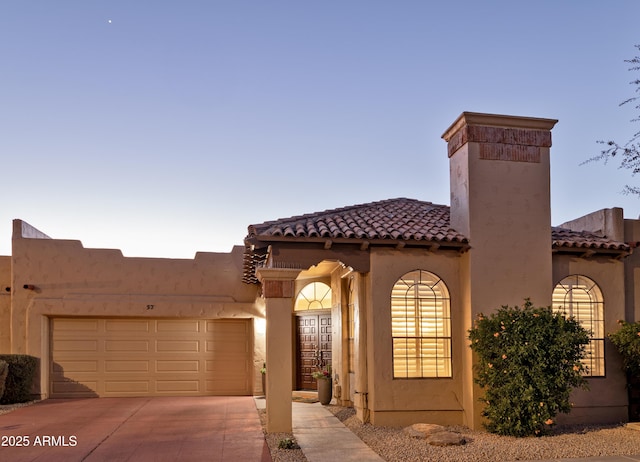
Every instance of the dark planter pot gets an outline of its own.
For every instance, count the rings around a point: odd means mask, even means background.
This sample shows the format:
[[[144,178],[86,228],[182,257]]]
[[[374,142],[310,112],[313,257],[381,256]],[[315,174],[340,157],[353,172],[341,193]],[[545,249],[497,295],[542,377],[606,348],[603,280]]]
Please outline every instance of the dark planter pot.
[[[266,373],[262,373],[261,375],[262,383],[262,387],[263,393],[266,399],[266,393],[267,395],[266,388]]]
[[[332,398],[332,379],[327,379],[322,378],[317,380],[318,399],[322,405],[326,405],[330,403]]]

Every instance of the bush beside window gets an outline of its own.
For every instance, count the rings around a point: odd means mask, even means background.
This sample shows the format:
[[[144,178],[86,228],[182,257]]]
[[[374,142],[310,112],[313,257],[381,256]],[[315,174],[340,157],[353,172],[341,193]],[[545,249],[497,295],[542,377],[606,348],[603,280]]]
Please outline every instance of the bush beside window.
[[[621,326],[617,332],[609,334],[610,339],[622,356],[624,369],[631,375],[636,376],[640,376],[640,322],[630,323],[623,321],[617,321]]]
[[[8,373],[8,363],[5,361],[0,360],[0,397],[1,399],[4,393],[6,380]]]
[[[475,380],[485,391],[484,401],[486,405],[483,414],[487,418],[486,429],[497,434],[521,437],[546,434],[550,430],[558,413],[568,413],[572,407],[569,398],[572,389],[576,387],[587,388],[587,383],[583,375],[584,366],[581,361],[590,338],[589,333],[574,318],[566,318],[560,313],[554,313],[551,307],[534,307],[527,298],[523,307],[501,307],[497,312],[486,317],[480,314],[469,334],[472,350],[478,355],[475,367]]]

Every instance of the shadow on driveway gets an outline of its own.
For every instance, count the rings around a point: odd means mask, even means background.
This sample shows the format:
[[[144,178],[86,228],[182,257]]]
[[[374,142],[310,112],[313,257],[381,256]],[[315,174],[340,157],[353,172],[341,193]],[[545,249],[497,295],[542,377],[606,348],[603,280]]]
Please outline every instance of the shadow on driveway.
[[[184,397],[136,398],[49,399],[0,416],[0,459],[13,462],[30,461],[85,461],[89,462],[106,461],[271,461],[253,398],[249,396],[236,397]]]

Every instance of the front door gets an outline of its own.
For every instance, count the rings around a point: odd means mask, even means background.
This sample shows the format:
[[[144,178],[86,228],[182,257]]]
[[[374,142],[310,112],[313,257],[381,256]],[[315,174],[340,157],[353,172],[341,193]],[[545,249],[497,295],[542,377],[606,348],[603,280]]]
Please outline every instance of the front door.
[[[297,316],[297,350],[297,379],[296,383],[297,389],[304,390],[317,390],[317,381],[313,378],[312,373],[321,367],[325,367],[331,364],[331,314],[320,314],[318,315],[311,315]]]

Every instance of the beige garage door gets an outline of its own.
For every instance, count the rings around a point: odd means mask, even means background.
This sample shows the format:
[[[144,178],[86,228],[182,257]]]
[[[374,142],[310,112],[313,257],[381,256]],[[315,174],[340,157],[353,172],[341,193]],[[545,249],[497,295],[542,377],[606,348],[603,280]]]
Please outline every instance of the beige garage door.
[[[70,318],[53,318],[51,332],[51,396],[61,398],[95,396],[107,397],[142,396],[251,395],[251,320],[128,319]]]

